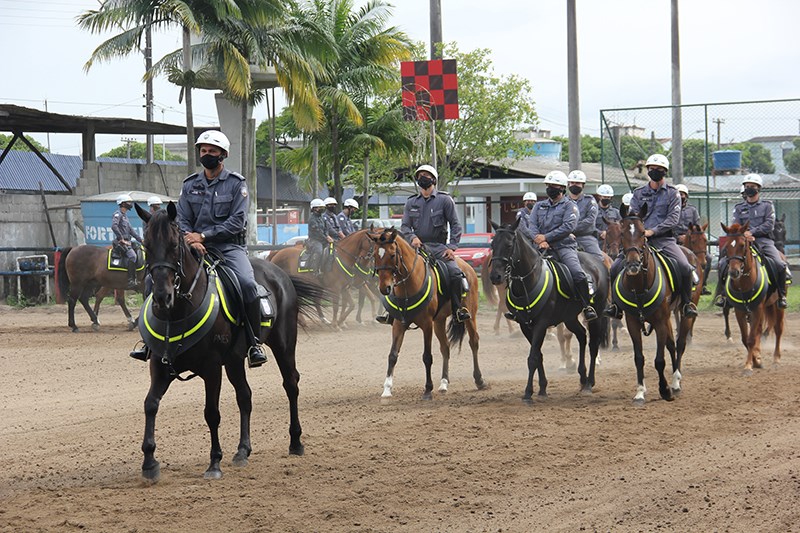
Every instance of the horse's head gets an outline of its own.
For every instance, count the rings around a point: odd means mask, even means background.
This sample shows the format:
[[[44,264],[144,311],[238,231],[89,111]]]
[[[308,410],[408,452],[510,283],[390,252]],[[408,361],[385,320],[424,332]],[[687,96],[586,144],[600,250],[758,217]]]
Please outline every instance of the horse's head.
[[[402,252],[399,250],[398,233],[395,227],[384,229],[381,233],[376,233],[371,231],[367,234],[370,240],[376,247],[374,258],[375,262],[375,269],[379,278],[379,282],[380,292],[386,296],[390,293],[396,276],[401,274],[401,269],[405,269],[402,256]]]
[[[726,234],[727,240],[725,245],[728,262],[728,274],[732,280],[737,280],[743,276],[749,275],[749,265],[751,256],[750,251],[750,241],[744,234],[749,228],[749,221],[742,225],[735,223],[728,226],[721,223],[721,227]]]
[[[606,224],[606,234],[604,242],[604,245],[606,253],[613,258],[617,256],[619,252],[622,227],[620,222],[615,220],[608,220],[604,218],[603,219]]]
[[[516,246],[516,231],[520,222],[519,218],[512,224],[499,225],[490,220],[490,223],[495,233],[491,243],[492,258],[490,268],[490,281],[495,285],[501,284],[510,272],[514,258],[514,253]]]
[[[184,274],[183,267],[184,258],[190,256],[191,252],[183,240],[176,221],[177,210],[173,202],[169,202],[166,209],[160,210],[153,214],[146,212],[136,205],[136,212],[146,224],[144,236],[144,245],[146,250],[148,269],[153,281],[153,287],[152,292],[154,309],[171,309],[175,303],[175,296],[181,282],[181,278]]]
[[[634,276],[639,274],[646,265],[646,255],[645,251],[646,245],[645,228],[641,218],[635,214],[629,214],[621,221],[621,244],[625,259],[625,268],[628,275]]]
[[[707,239],[706,230],[708,226],[708,222],[702,226],[696,224],[690,223],[687,230],[684,245],[696,255],[703,268],[705,269],[707,248]]]
[[[780,218],[776,218],[772,232],[772,236],[774,241],[779,248],[781,244],[785,243],[787,230],[786,229],[785,218],[786,216],[784,212]]]

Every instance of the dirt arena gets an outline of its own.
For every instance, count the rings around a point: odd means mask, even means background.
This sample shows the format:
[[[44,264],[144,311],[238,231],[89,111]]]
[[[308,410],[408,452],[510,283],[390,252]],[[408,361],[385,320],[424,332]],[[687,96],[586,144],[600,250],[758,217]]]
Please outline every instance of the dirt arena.
[[[239,470],[230,464],[238,438],[238,417],[232,388],[224,382],[221,435],[225,454],[222,480],[208,482],[201,477],[208,463],[209,439],[203,416],[203,382],[175,383],[162,402],[155,431],[163,475],[156,486],[140,481],[143,401],[149,382],[146,366],[126,356],[138,335],[127,331],[121,311],[104,305],[100,332],[91,332],[86,314],[78,315],[82,333],[69,333],[65,306],[24,309],[0,308],[0,403],[3,412],[0,439],[7,463],[0,474],[0,531],[300,531],[800,531],[800,386],[798,314],[789,315],[780,367],[771,368],[771,341],[767,341],[764,369],[743,377],[744,350],[738,342],[727,345],[722,335],[722,319],[710,313],[701,315],[694,342],[684,358],[683,394],[673,403],[660,400],[652,360],[654,339],[647,340],[647,405],[634,407],[635,375],[629,338],[623,334],[620,353],[603,352],[593,396],[580,395],[577,374],[560,373],[557,343],[549,338],[545,346],[550,396],[525,406],[520,399],[525,385],[527,345],[521,336],[493,335],[489,310],[480,313],[482,371],[491,388],[476,391],[468,349],[452,358],[450,391],[427,402],[420,399],[424,383],[420,333],[409,332],[396,370],[394,398],[380,400],[390,340],[390,328],[358,326],[339,333],[318,327],[301,334],[298,359],[301,381],[300,411],[306,455],[288,457],[288,405],[273,361],[249,373],[254,399],[252,435],[254,449],[249,466]],[[441,363],[435,350],[435,377]]]

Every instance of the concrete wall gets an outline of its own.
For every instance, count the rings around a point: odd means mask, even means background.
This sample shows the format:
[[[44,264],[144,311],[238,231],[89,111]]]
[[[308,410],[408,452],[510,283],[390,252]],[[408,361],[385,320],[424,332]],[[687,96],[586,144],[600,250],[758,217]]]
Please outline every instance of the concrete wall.
[[[137,165],[109,163],[86,162],[74,194],[46,194],[45,196],[56,245],[61,248],[82,244],[82,218],[79,204],[83,198],[97,194],[118,191],[139,190],[178,197],[182,182],[186,175],[185,166]],[[0,248],[34,247],[52,250],[53,243],[41,194],[8,193],[0,191]],[[37,254],[42,252],[0,252],[0,271],[16,271],[16,257]],[[4,275],[0,288],[0,299],[16,292],[16,278]]]

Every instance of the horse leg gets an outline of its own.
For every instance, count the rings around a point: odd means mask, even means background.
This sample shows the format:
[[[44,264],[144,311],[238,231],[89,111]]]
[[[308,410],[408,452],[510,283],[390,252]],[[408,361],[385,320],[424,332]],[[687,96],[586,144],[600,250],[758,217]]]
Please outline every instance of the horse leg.
[[[729,317],[730,312],[730,308],[726,303],[723,307],[722,313],[723,313],[725,327],[724,328],[724,334],[728,343],[732,342],[732,337],[731,333]]]
[[[127,307],[125,300],[124,294],[124,290],[115,291],[116,301],[121,308],[126,318],[128,325],[128,331],[132,331],[136,327],[136,323]]]
[[[538,371],[539,375],[539,396],[543,397],[547,396],[546,390],[547,382],[544,370],[543,360],[541,348],[547,331],[547,326],[538,325],[526,333],[526,337],[530,338],[531,346],[527,362],[528,364],[528,378],[524,395],[522,400],[528,403],[532,403],[533,385],[533,378],[534,372]]]
[[[77,300],[76,296],[70,293],[68,297],[68,325],[74,333],[80,332],[77,326],[75,322],[75,308]]]
[[[349,286],[342,289],[342,307],[340,317],[338,321],[339,328],[346,328],[346,319],[352,312],[355,307]]]
[[[681,386],[682,374],[681,370],[682,366],[682,358],[686,349],[691,330],[696,320],[696,317],[685,318],[685,316],[679,324],[679,329],[677,341],[677,347],[675,350],[675,354],[672,359],[673,377],[672,375],[671,389],[674,396],[681,393]],[[666,347],[670,350],[670,344]],[[673,353],[671,349],[670,353]]]
[[[95,315],[99,316],[99,313],[102,301],[104,300],[110,290],[105,287],[101,287],[95,295],[95,301],[93,309]]]
[[[205,390],[205,400],[204,417],[209,429],[211,439],[210,462],[208,467],[204,474],[204,479],[220,479],[222,476],[220,465],[223,455],[219,439],[219,428],[220,420],[219,403],[221,387],[222,372],[220,366],[216,366],[210,369],[208,373],[202,376],[204,380]]]
[[[775,306],[772,324],[775,337],[775,345],[773,355],[773,367],[778,367],[781,357],[781,339],[784,328],[784,319],[785,311]]]
[[[613,334],[612,339],[612,351],[619,351],[618,338],[618,331],[622,325],[622,320],[614,318],[611,320],[612,334]]]
[[[366,295],[367,290],[364,284],[359,286],[358,293],[358,305],[355,319],[358,324],[363,324],[362,319],[362,312],[365,301]]]
[[[290,425],[289,430],[290,438],[289,455],[304,455],[304,446],[301,441],[302,429],[299,419],[298,403],[300,374],[297,369],[296,364],[297,323],[292,322],[289,326],[273,329],[267,341],[269,345],[282,376],[282,384],[289,401],[290,415]]]
[[[446,329],[446,319],[447,315],[445,315],[434,321],[433,326],[435,335],[439,342],[440,351],[442,358],[442,372],[440,384],[438,391],[442,393],[446,393],[448,389],[449,381],[450,346],[447,338]]]
[[[89,316],[92,322],[92,328],[95,332],[99,330],[99,322],[97,317],[89,303],[90,291],[90,287],[85,287],[78,298],[85,310]]]
[[[634,361],[637,373],[637,389],[633,401],[635,405],[643,406],[645,402],[646,386],[644,380],[644,358],[642,346],[642,325],[637,318],[631,315],[626,312],[625,315],[627,328],[633,345],[634,357]]]
[[[393,378],[393,374],[399,355],[407,327],[399,320],[395,320],[392,324],[392,343],[388,359],[388,364],[387,373],[384,384],[384,389],[382,394],[382,398],[388,398],[392,396]]]
[[[674,400],[668,383],[665,376],[666,361],[665,358],[665,347],[669,351],[672,364],[675,365],[675,345],[673,332],[670,317],[668,310],[664,315],[666,315],[666,320],[658,325],[656,329],[657,344],[654,365],[658,373],[659,393],[663,400],[670,401]]]
[[[750,325],[751,327],[751,337],[753,349],[752,359],[754,368],[762,368],[761,349],[762,336],[765,319],[764,318],[764,306],[762,305],[752,312]]]
[[[502,304],[502,300],[500,300],[497,307],[494,325],[493,327],[493,331],[495,335],[499,335],[500,326],[500,322],[504,312],[502,309],[503,305]]]
[[[750,335],[750,326],[747,315],[744,312],[737,309],[735,312],[736,318],[740,331],[741,341],[747,352],[745,364],[743,369],[743,373],[746,377],[752,375],[753,364],[752,357],[752,353]]]
[[[478,390],[482,390],[487,389],[489,385],[482,376],[482,373],[479,366],[478,351],[480,338],[477,327],[477,301],[476,303],[475,310],[471,309],[471,319],[467,322],[466,326],[469,337],[469,344],[471,349],[473,360],[473,378]]]
[[[568,330],[574,334],[579,346],[579,354],[577,367],[580,378],[581,388],[584,393],[591,393],[593,383],[588,382],[587,375],[585,358],[586,348],[586,330],[577,318],[578,317],[574,317],[562,323]]]
[[[160,402],[173,380],[166,371],[166,367],[152,357],[150,361],[151,385],[144,401],[145,427],[142,449],[144,456],[142,467],[142,477],[152,482],[158,481],[160,474],[160,466],[154,455],[156,447],[155,438],[155,421]]]
[[[240,417],[240,438],[237,451],[232,460],[233,465],[237,467],[245,467],[248,463],[248,458],[252,450],[250,436],[250,422],[252,407],[252,391],[247,381],[244,369],[244,360],[227,361],[225,365],[225,371],[228,379],[233,386],[236,394],[236,399]]]
[[[422,331],[424,344],[422,358],[425,368],[426,378],[425,387],[422,399],[425,400],[431,400],[433,387],[432,378],[432,365],[433,359],[431,345],[432,345],[433,325],[433,321],[432,320],[427,323],[419,326],[421,331]]]

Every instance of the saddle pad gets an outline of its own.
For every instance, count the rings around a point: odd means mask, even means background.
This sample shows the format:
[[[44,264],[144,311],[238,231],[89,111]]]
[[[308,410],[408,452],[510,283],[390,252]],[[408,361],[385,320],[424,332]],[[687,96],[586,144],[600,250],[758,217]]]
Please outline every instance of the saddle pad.
[[[116,254],[114,248],[109,248],[107,256],[107,269],[110,271],[122,271],[127,272],[127,260],[125,256],[119,255]],[[144,251],[140,248],[137,252],[136,269],[137,272],[145,269],[146,259]]]

